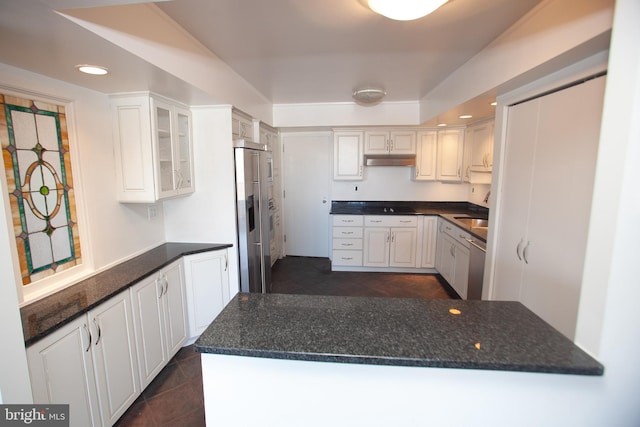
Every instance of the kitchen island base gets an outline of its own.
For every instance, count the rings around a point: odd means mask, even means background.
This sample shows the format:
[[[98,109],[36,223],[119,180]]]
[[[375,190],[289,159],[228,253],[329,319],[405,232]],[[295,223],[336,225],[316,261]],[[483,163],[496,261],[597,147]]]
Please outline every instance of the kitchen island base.
[[[279,427],[374,426],[529,426],[580,425],[585,426],[606,425],[606,420],[598,418],[597,413],[605,412],[600,401],[603,378],[599,376],[566,375],[520,372],[335,363],[236,356],[202,353],[202,364],[206,425]]]

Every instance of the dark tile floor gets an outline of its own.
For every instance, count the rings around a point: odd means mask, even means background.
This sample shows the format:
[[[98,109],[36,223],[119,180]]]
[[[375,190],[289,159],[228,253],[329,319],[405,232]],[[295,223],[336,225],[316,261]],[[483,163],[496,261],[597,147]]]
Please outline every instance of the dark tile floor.
[[[330,260],[323,258],[287,257],[275,263],[272,273],[272,292],[277,293],[323,295],[356,296],[401,297],[432,299],[437,298],[446,299],[458,297],[439,275],[387,273],[330,272]],[[193,346],[188,346],[181,349],[116,424],[117,427],[158,427],[162,426],[189,427],[200,427],[205,425],[200,358],[198,353],[194,353]]]

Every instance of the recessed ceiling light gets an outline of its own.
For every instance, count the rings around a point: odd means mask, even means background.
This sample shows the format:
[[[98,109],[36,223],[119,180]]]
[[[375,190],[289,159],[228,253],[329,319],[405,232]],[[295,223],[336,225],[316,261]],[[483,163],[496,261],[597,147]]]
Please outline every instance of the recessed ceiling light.
[[[440,123],[436,125],[439,127],[444,127],[448,125],[445,123]]]
[[[472,118],[472,115],[460,115],[459,118],[462,119],[467,119]]]
[[[447,2],[447,0],[368,0],[368,5],[370,9],[379,14],[395,20],[413,20],[421,18],[433,12]]]
[[[105,75],[108,73],[108,69],[105,67],[94,65],[85,64],[81,64],[76,66],[76,69],[81,72],[86,74],[97,75]]]

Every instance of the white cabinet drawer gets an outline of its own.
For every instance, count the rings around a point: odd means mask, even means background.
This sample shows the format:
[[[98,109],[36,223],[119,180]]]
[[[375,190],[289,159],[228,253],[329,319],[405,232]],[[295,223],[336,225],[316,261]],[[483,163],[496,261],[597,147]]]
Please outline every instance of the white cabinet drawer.
[[[363,250],[363,239],[353,239],[333,238],[333,249],[338,250],[338,249],[353,250]]]
[[[333,238],[349,238],[354,239],[363,237],[363,229],[360,227],[333,227]]]
[[[338,250],[333,250],[332,264],[338,266],[362,266],[362,251]]]
[[[409,216],[387,215],[378,215],[374,216],[364,216],[364,222],[366,227],[417,227],[417,216]]]
[[[468,241],[470,238],[470,234],[462,229],[449,223],[445,220],[443,223],[443,231],[450,236],[457,242],[468,248],[470,245]]]
[[[333,222],[333,226],[363,226],[363,215],[333,215],[332,218]]]

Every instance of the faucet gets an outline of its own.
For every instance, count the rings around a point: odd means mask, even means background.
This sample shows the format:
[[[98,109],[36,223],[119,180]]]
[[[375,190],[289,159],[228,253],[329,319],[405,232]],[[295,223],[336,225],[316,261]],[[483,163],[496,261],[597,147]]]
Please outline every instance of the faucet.
[[[486,195],[483,201],[485,202],[483,203],[488,203],[491,192],[492,191],[488,191],[486,194]]]

